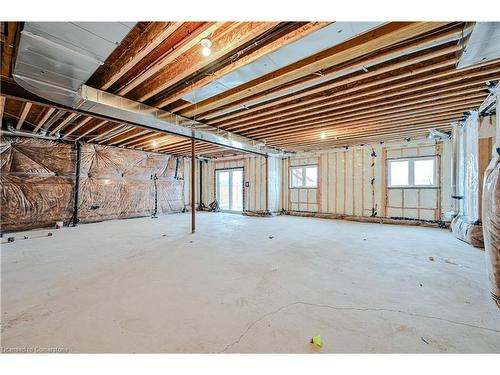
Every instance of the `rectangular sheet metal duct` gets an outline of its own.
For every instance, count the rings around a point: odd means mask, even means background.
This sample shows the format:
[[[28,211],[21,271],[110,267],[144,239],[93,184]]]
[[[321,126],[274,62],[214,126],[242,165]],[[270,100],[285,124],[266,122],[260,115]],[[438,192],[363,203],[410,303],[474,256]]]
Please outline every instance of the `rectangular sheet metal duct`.
[[[494,60],[500,58],[500,22],[477,22],[473,27],[466,30],[461,42],[465,45],[457,66],[458,69],[473,66],[488,61]]]
[[[37,22],[26,22],[21,33],[19,49],[13,76],[18,84],[32,93],[58,104],[105,116],[117,122],[190,138],[209,143],[254,154],[278,156],[282,154],[277,150],[258,145],[256,141],[243,137],[152,107],[100,90],[86,86],[85,83],[95,71],[108,57],[133,27],[134,23],[111,22],[107,23]]]

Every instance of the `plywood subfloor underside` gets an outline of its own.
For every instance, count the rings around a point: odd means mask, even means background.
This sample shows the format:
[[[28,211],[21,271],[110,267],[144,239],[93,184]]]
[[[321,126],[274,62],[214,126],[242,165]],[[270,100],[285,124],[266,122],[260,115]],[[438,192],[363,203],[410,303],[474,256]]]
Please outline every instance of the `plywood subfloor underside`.
[[[189,235],[190,216],[186,214],[170,215],[153,220],[149,218],[98,223],[54,231],[54,236],[20,240],[2,246],[2,347],[22,347],[65,348],[73,352],[315,352],[308,342],[313,335],[322,335],[324,342],[323,352],[500,352],[500,313],[490,300],[485,273],[484,253],[457,240],[447,231],[439,229],[384,225],[294,217],[255,218],[236,215],[207,213],[198,215],[198,233]],[[46,235],[46,230],[26,232],[29,237]]]

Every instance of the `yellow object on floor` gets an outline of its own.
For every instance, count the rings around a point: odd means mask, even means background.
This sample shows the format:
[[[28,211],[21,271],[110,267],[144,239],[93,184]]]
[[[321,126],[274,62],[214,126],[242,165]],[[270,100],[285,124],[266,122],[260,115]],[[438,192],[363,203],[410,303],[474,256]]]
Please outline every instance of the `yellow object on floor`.
[[[321,336],[317,335],[318,336],[314,336],[311,340],[311,343],[315,346],[319,348],[321,348],[323,344]]]

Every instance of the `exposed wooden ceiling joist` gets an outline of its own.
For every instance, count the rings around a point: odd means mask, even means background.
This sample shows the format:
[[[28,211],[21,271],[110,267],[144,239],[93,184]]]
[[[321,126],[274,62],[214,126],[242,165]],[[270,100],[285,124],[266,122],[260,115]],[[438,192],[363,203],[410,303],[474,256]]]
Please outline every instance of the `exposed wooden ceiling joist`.
[[[4,112],[5,105],[6,99],[4,96],[0,96],[0,121],[2,120]]]
[[[135,39],[133,43],[126,48],[120,55],[115,58],[113,62],[98,78],[97,84],[101,89],[106,90],[156,48],[177,30],[182,26],[182,22],[149,22],[145,29],[141,32],[140,37]]]
[[[369,98],[372,102],[377,101],[382,105],[381,99],[396,98],[400,98],[407,94],[411,94],[416,92],[420,92],[420,96],[425,95],[427,90],[442,87],[460,82],[469,82],[476,84],[480,82],[484,82],[488,79],[497,79],[500,74],[494,75],[500,71],[500,63],[494,63],[468,73],[469,72],[458,72],[453,69],[431,75],[426,78],[422,77],[392,85],[380,84],[357,85],[349,89],[341,90],[329,96],[329,98],[340,97],[336,100],[329,100],[321,102],[319,106],[311,106],[310,102],[293,104],[293,107],[287,107],[284,109],[290,111],[291,108],[301,106],[306,111],[317,110],[319,115],[323,109],[336,108],[344,108],[339,105],[345,103],[349,105],[353,103],[358,103],[365,98]],[[253,129],[252,125],[258,124],[263,125],[259,122],[252,124],[251,122],[242,126],[233,126],[227,127],[228,130],[243,129]],[[267,128],[273,124],[273,120],[267,119],[264,125]],[[284,117],[275,114],[273,117],[275,122],[280,120]],[[364,90],[369,86],[380,86],[372,90]],[[424,84],[427,80],[431,83]],[[445,78],[447,79],[441,80],[437,78]],[[293,126],[293,122],[288,123]]]
[[[208,37],[218,29],[223,26],[223,23],[211,22],[206,22],[199,26],[193,30],[187,25],[180,30],[185,32],[185,36],[177,43],[164,50],[161,48],[162,53],[158,56],[152,52],[153,58],[147,58],[137,65],[145,66],[136,73],[134,68],[133,74],[126,82],[119,84],[117,90],[112,90],[119,95],[125,95],[153,77],[155,77],[171,66],[194,46],[198,45],[201,39]]]
[[[486,96],[485,81],[500,79],[500,60],[460,70],[456,69],[457,55],[462,47],[457,41],[463,28],[464,22],[399,22],[385,24],[318,53],[194,104],[181,99],[192,90],[199,88],[325,26],[328,23],[202,22],[139,22],[87,83],[91,86],[173,111],[205,122],[200,127],[217,127],[223,134],[228,131],[248,137],[259,143],[289,151],[299,151],[425,136],[430,127],[448,129],[451,123],[460,119],[465,111],[476,108]],[[122,124],[108,118],[71,109],[43,107],[48,104],[26,96],[23,102],[17,101],[18,96],[8,95],[10,99],[0,102],[0,112],[13,119],[32,125],[34,133],[43,128],[52,135],[60,132],[64,140],[78,140],[150,151],[189,155],[191,144],[189,140],[155,131]],[[218,146],[197,142],[197,151],[201,154],[222,155],[226,152]],[[199,42],[204,36],[213,40],[212,55],[207,58],[201,55]],[[2,43],[2,74],[6,55],[5,39]],[[25,114],[25,101],[35,103]],[[14,22],[12,28],[21,26]]]
[[[328,22],[309,22],[304,25],[294,29],[286,33],[279,38],[272,40],[268,43],[263,44],[259,42],[252,44],[254,51],[241,57],[237,56],[243,51],[236,52],[236,56],[231,56],[234,61],[218,69],[211,72],[195,82],[164,97],[157,101],[154,105],[159,107],[163,107],[173,102],[188,93],[210,83],[223,76],[253,62],[260,58],[308,35],[313,32],[318,30],[328,25]],[[173,112],[182,108],[174,108]]]
[[[204,113],[209,110],[235,101],[245,97],[304,76],[365,55],[377,49],[383,48],[440,28],[446,26],[446,22],[396,22],[387,24],[351,39],[292,64],[262,76],[249,82],[202,101],[191,107],[179,113],[184,116],[192,117],[196,114]]]
[[[64,137],[65,138],[69,137],[71,135],[79,129],[85,125],[93,119],[92,117],[86,117],[80,121],[72,127],[72,128],[65,132]]]
[[[62,129],[64,129],[66,126],[79,117],[79,115],[75,113],[70,113],[64,120],[50,131],[49,135],[53,135],[55,134]]]
[[[231,54],[240,47],[275,26],[278,23],[266,22],[237,22],[220,25],[213,33],[211,37],[213,45],[211,55],[207,57],[202,55],[198,46],[190,49],[181,55],[175,60],[165,66],[154,75],[138,87],[131,91],[127,96],[131,99],[143,102],[206,66],[227,54]]]
[[[22,129],[21,128],[26,118],[27,117],[32,106],[32,103],[29,102],[25,102],[19,115],[18,120],[16,126],[16,130]]]
[[[377,84],[383,84],[407,77],[411,77],[420,74],[445,67],[449,67],[455,65],[455,59],[451,58],[453,53],[457,51],[457,46],[451,46],[440,50],[434,51],[412,58],[406,59],[394,64],[388,64],[382,68],[371,68],[369,72],[361,72],[345,77],[341,77],[330,82],[306,89],[301,92],[292,94],[284,98],[277,100],[277,104],[271,102],[273,108],[269,105],[264,105],[252,107],[245,111],[240,112],[240,116],[235,119],[232,119],[237,116],[228,116],[223,119],[218,118],[205,121],[209,125],[230,125],[244,122],[262,116],[262,114],[270,114],[278,112],[280,109],[288,111],[293,106],[287,106],[287,103],[292,105],[296,103],[301,105],[313,103],[317,100],[323,100],[333,96],[328,96],[328,93],[334,92],[338,96],[343,86],[352,85],[357,82],[364,81],[366,85],[358,89],[359,85],[354,86],[359,90],[368,88]],[[445,56],[450,56],[450,59],[434,63],[433,60]],[[427,65],[422,65],[422,63],[427,61]],[[335,92],[332,90],[338,88],[340,89]],[[380,78],[385,79],[381,81]]]

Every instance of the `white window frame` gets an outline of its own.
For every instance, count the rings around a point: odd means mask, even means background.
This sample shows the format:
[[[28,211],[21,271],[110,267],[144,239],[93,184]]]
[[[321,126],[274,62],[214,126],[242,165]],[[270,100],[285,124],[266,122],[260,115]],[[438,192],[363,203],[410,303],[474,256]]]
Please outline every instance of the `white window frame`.
[[[319,165],[317,164],[309,164],[307,165],[290,166],[289,173],[289,188],[292,189],[317,189],[319,186]],[[306,168],[316,167],[316,185],[314,186],[305,186],[306,180],[304,177],[302,180],[302,185],[300,186],[293,186],[293,181],[292,176],[293,170],[298,169],[302,169],[302,174],[305,178],[306,173],[306,171],[305,173]]]
[[[387,188],[394,188],[398,189],[411,188],[438,188],[439,186],[438,156],[424,156],[401,158],[397,158],[387,159]],[[422,160],[432,160],[434,163],[434,185],[416,185],[414,182],[415,175],[414,172],[414,162]],[[408,185],[391,185],[391,162],[401,162],[406,160],[408,163]]]

